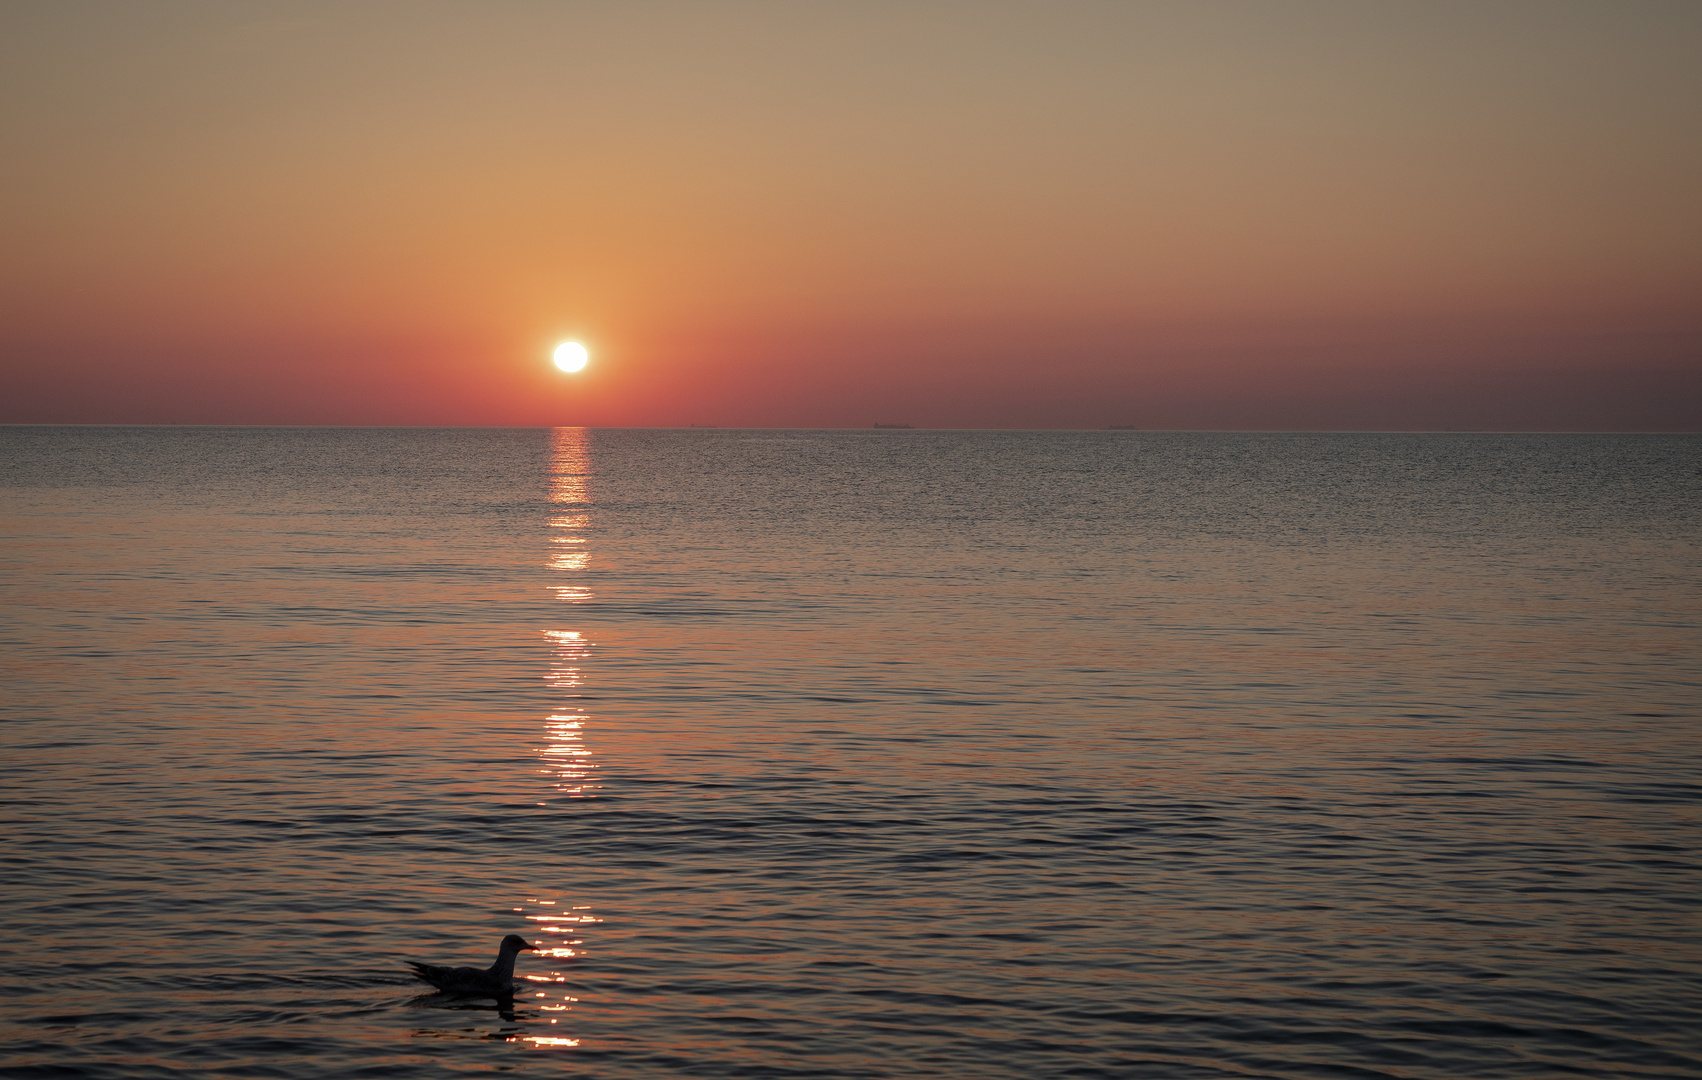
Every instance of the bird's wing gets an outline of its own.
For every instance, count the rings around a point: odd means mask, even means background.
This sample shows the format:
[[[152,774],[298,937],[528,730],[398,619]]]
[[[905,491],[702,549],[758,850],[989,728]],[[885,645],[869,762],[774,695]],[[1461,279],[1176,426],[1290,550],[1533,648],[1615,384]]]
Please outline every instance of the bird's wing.
[[[437,985],[452,974],[454,969],[445,966],[428,964],[412,961],[405,961],[413,969],[412,974],[425,981]]]

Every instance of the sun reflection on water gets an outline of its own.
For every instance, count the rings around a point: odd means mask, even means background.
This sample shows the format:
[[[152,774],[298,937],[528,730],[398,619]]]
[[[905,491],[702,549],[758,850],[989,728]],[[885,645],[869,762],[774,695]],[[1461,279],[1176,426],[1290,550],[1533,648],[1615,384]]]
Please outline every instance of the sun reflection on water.
[[[589,530],[592,522],[591,467],[588,432],[581,428],[559,428],[552,431],[549,476],[549,568],[569,577],[552,588],[558,599],[573,606],[593,599],[590,587],[576,578],[590,567]],[[538,752],[558,797],[578,798],[593,797],[593,755],[584,738],[588,717],[580,705],[585,666],[592,646],[581,631],[567,628],[545,631],[552,650],[546,684],[562,693],[562,705],[544,719],[545,740]]]
[[[595,761],[585,736],[590,719],[582,704],[586,665],[593,647],[582,630],[563,627],[544,631],[550,649],[545,683],[559,694],[558,706],[543,718],[543,740],[537,751],[552,792],[545,799],[595,798]],[[592,563],[588,532],[592,524],[591,469],[588,434],[584,429],[560,428],[551,433],[547,567],[563,576],[550,589],[559,601],[573,606],[591,601],[593,591],[580,578]],[[598,921],[585,906],[571,906],[546,897],[531,897],[513,911],[537,925],[529,935],[539,960],[564,961],[578,957],[581,927]],[[523,974],[520,979],[533,987],[525,997],[536,1013],[559,1014],[571,1011],[577,998],[565,993],[568,971],[546,967],[542,973]],[[541,1048],[568,1048],[580,1046],[579,1038],[521,1035],[510,1040]],[[548,1025],[559,1024],[563,1017],[548,1016]],[[534,1013],[534,1023],[546,1019]]]

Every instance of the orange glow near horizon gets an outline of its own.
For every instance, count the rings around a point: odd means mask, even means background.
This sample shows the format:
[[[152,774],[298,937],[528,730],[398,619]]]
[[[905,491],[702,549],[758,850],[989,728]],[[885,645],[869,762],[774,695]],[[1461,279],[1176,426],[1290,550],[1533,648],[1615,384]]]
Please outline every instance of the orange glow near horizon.
[[[1344,0],[1197,7],[1158,3],[885,7],[720,9],[497,5],[425,13],[383,1],[353,9],[101,7],[96,17],[48,7],[0,16],[8,216],[0,228],[0,422],[576,425],[864,426],[878,419],[948,427],[1695,427],[1684,405],[1702,391],[1702,139],[1701,7],[1501,5],[1367,9]],[[564,377],[539,357],[593,328],[597,358]],[[564,70],[561,43],[597,41]]]

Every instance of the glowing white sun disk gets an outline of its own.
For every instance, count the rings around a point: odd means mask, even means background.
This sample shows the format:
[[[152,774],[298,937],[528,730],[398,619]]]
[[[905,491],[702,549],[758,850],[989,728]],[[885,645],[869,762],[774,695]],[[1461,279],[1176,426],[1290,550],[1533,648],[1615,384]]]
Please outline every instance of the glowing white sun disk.
[[[588,351],[580,343],[569,341],[561,344],[554,350],[554,362],[559,369],[565,372],[577,372],[586,367],[589,358]]]

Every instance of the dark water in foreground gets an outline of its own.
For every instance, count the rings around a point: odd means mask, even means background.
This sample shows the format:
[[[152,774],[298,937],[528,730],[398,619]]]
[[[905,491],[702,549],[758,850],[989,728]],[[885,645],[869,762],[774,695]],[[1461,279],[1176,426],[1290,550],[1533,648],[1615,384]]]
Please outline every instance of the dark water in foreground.
[[[495,1071],[591,1077],[1694,1077],[1702,1075],[1702,860],[1698,860],[1702,439],[1687,436],[1249,435],[1102,433],[0,428],[4,824],[0,836],[0,1071],[9,1076],[441,1077]],[[512,1007],[422,996],[401,959],[486,963],[512,930],[551,950],[520,961],[533,986]]]

